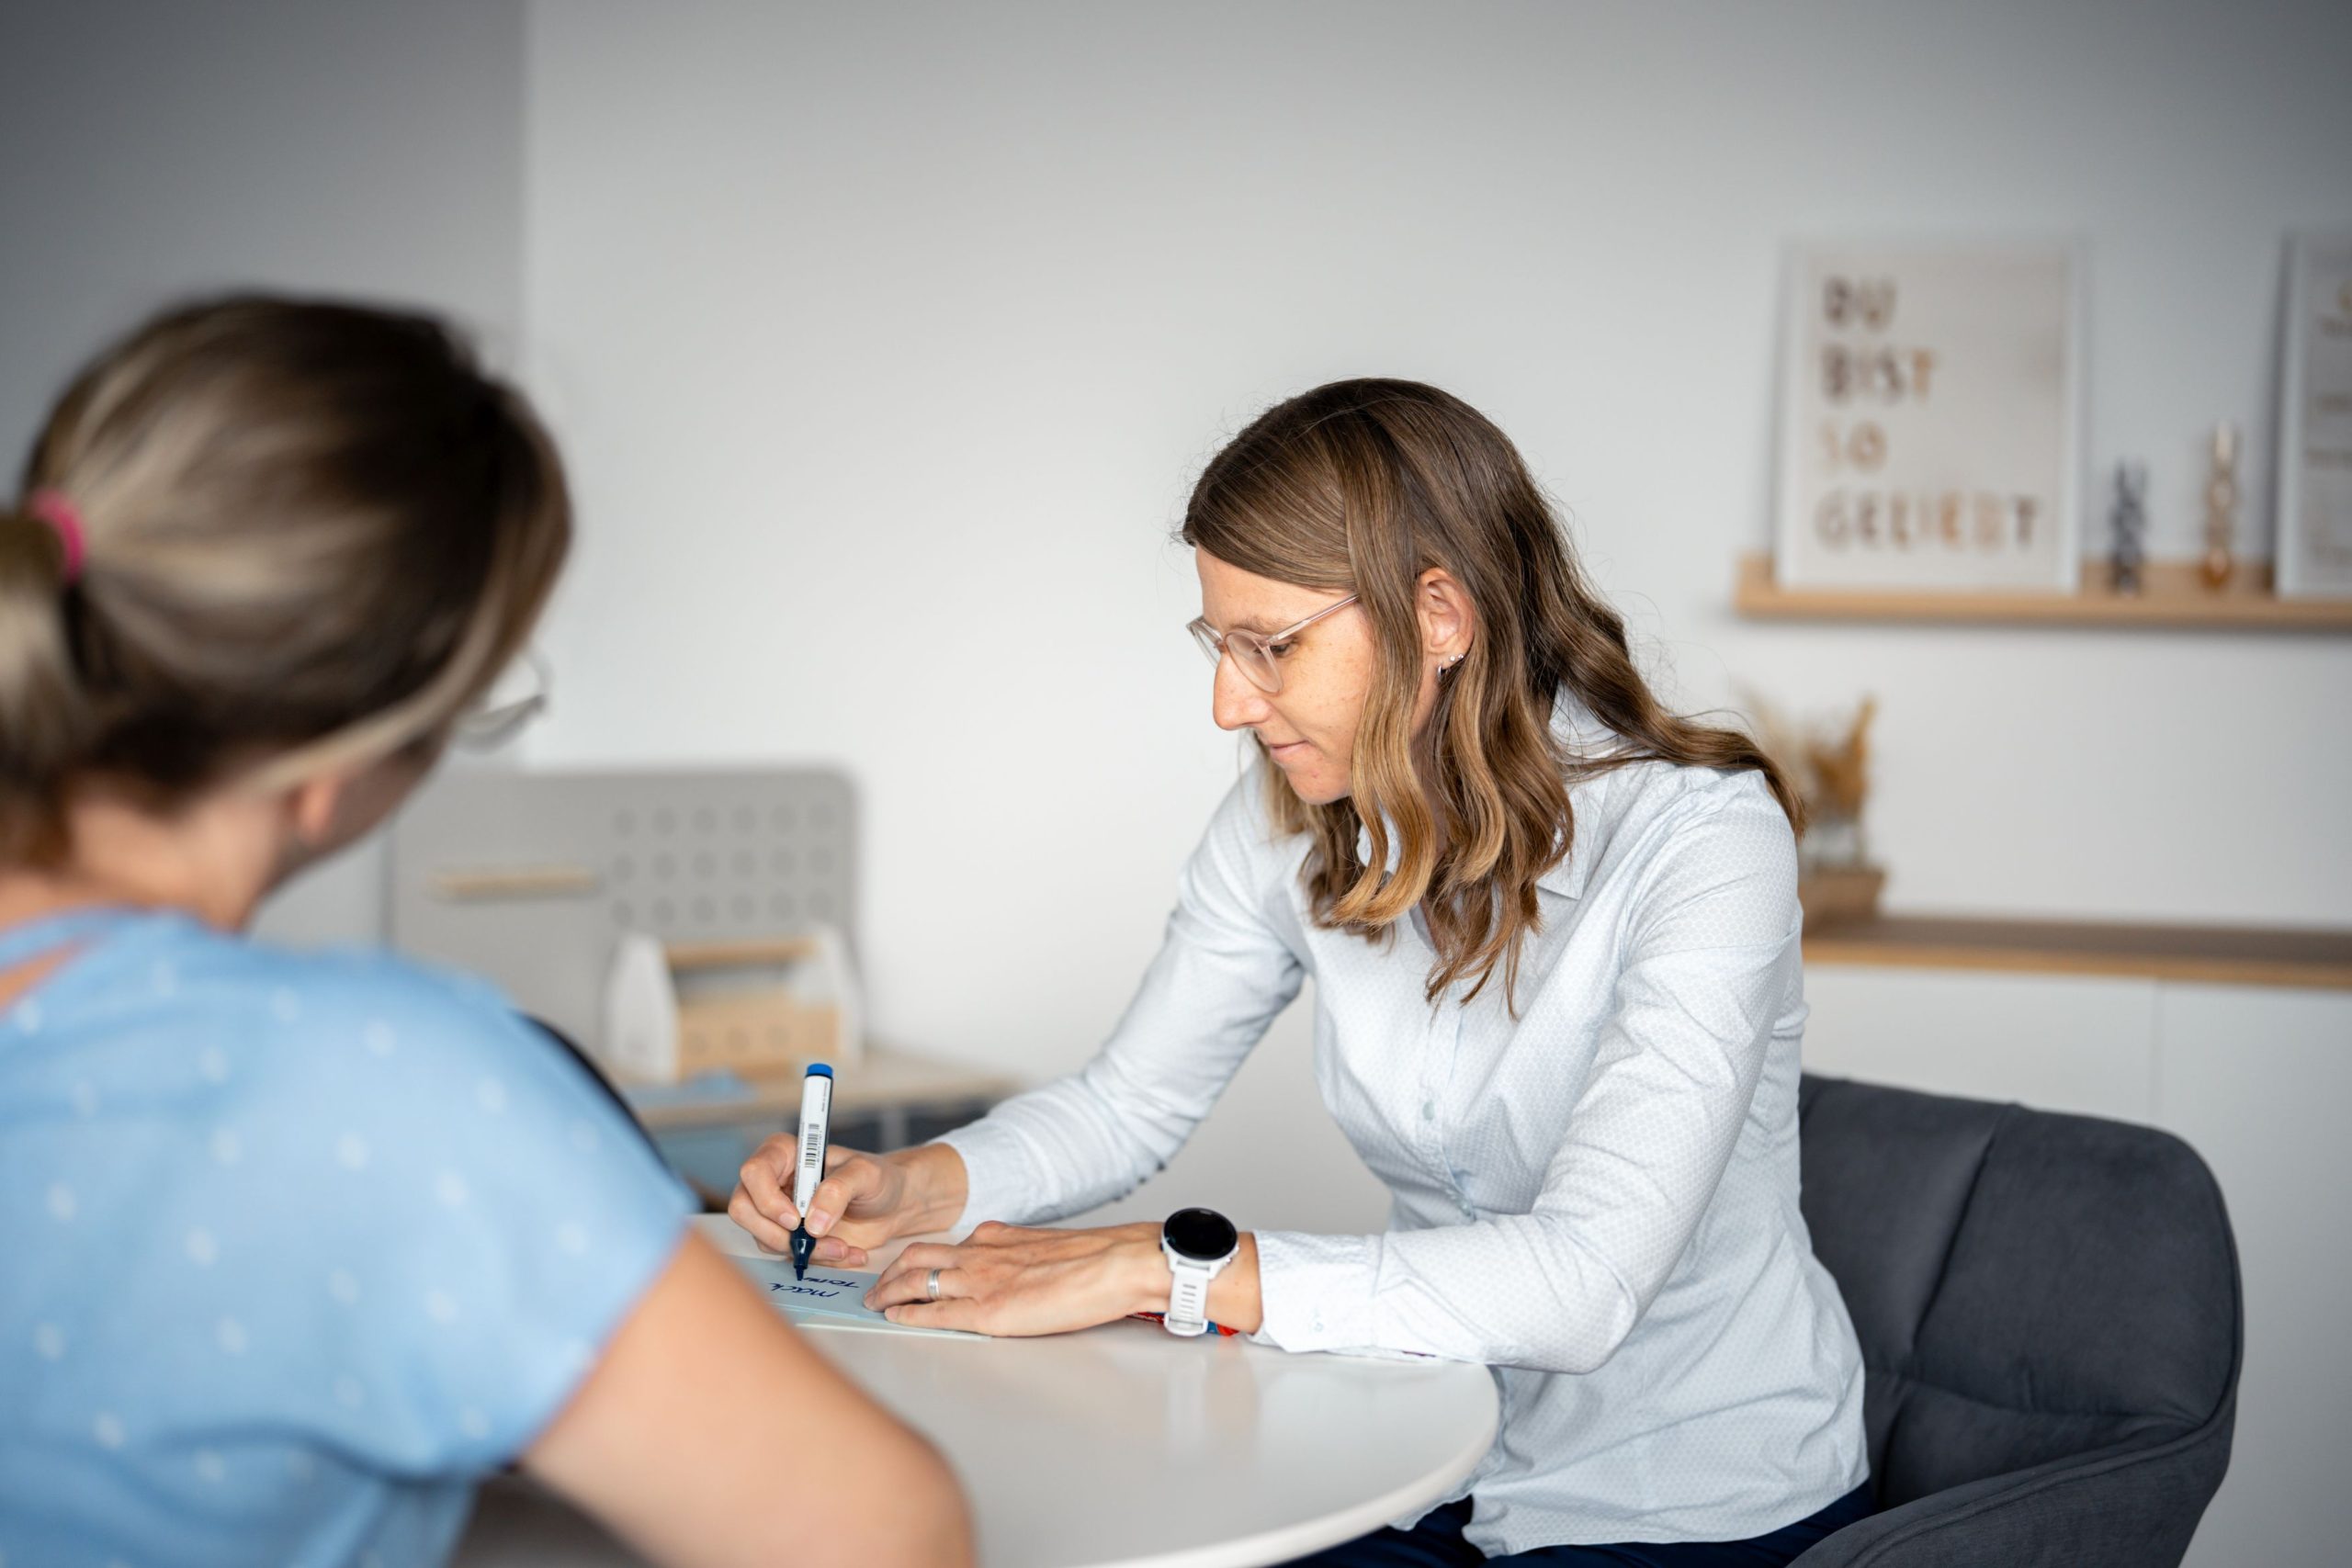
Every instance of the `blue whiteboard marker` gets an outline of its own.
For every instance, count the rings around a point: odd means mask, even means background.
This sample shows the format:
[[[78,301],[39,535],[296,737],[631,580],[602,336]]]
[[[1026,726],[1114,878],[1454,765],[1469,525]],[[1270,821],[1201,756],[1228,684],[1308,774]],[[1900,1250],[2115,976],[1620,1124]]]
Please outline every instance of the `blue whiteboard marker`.
[[[800,1112],[798,1156],[792,1197],[800,1222],[791,1235],[791,1254],[797,1280],[803,1278],[816,1240],[806,1228],[807,1210],[823,1177],[833,1073],[828,1064],[811,1064],[805,1074]]]

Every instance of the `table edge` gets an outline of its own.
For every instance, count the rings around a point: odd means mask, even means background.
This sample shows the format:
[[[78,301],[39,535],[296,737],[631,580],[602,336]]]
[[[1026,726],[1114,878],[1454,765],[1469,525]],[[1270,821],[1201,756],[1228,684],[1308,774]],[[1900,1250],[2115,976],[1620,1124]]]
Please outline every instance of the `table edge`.
[[[1125,1556],[1069,1566],[1072,1568],[1265,1568],[1366,1535],[1410,1513],[1436,1506],[1474,1471],[1491,1449],[1499,1429],[1499,1400],[1491,1376],[1484,1376],[1486,1419],[1478,1435],[1438,1472],[1345,1509],[1306,1522],[1211,1544],[1140,1556]],[[1483,1373],[1488,1370],[1474,1363],[1449,1362]]]

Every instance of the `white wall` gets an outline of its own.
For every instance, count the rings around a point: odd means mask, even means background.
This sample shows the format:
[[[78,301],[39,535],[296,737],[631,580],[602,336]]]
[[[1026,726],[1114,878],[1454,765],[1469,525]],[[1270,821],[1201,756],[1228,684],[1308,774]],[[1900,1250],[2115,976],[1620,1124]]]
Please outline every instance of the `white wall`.
[[[95,350],[164,303],[204,290],[254,286],[379,298],[437,309],[479,331],[493,358],[511,359],[519,312],[523,16],[519,0],[412,0],[398,6],[322,6],[300,0],[210,0],[200,6],[78,0],[0,8],[0,55],[9,77],[0,105],[0,441],[9,481],[64,379]],[[264,930],[295,941],[373,938],[382,931],[381,853],[372,845],[295,885],[265,912]]]
[[[1577,539],[1686,705],[1728,701],[1735,676],[1804,707],[1882,696],[1875,832],[1895,908],[2260,922],[2352,923],[2352,639],[2212,634],[1748,625],[1727,609],[1735,556],[1767,541],[1777,254],[1788,236],[1843,232],[2078,232],[2090,251],[2090,463],[2148,459],[2157,554],[2196,547],[2199,433],[2222,417],[2246,425],[2264,496],[2281,231],[2351,221],[2352,12],[2330,6],[640,6],[570,1],[531,10],[525,298],[527,348],[576,469],[586,537],[548,637],[570,699],[533,744],[548,763],[823,757],[850,766],[866,788],[866,946],[879,1027],[903,1041],[1037,1073],[1075,1063],[1112,1023],[1157,936],[1175,868],[1235,768],[1236,746],[1207,723],[1208,672],[1179,632],[1196,606],[1187,558],[1162,539],[1202,459],[1267,400],[1331,377],[1376,371],[1438,380],[1495,415],[1575,517]]]

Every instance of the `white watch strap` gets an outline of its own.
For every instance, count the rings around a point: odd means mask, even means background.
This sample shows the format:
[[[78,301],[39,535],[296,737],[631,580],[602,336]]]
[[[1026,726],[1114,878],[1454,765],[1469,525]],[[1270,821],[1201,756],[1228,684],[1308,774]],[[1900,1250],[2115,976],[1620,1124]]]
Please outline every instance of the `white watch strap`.
[[[1171,1251],[1170,1259],[1173,1280],[1170,1301],[1164,1323],[1171,1332],[1193,1337],[1204,1333],[1207,1327],[1206,1303],[1210,1283],[1215,1271],[1212,1266],[1178,1258]]]

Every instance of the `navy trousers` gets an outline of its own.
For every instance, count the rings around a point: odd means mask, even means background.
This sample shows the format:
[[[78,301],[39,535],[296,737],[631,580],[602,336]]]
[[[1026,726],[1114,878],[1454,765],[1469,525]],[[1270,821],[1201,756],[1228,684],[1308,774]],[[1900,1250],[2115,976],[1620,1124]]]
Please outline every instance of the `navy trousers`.
[[[1487,1562],[1535,1568],[1781,1568],[1819,1540],[1874,1512],[1868,1483],[1814,1515],[1763,1536],[1735,1542],[1679,1542],[1548,1546],[1490,1560],[1464,1540],[1463,1531],[1473,1517],[1474,1498],[1465,1498],[1435,1510],[1408,1529],[1385,1529],[1295,1562],[1288,1568],[1470,1568]]]

